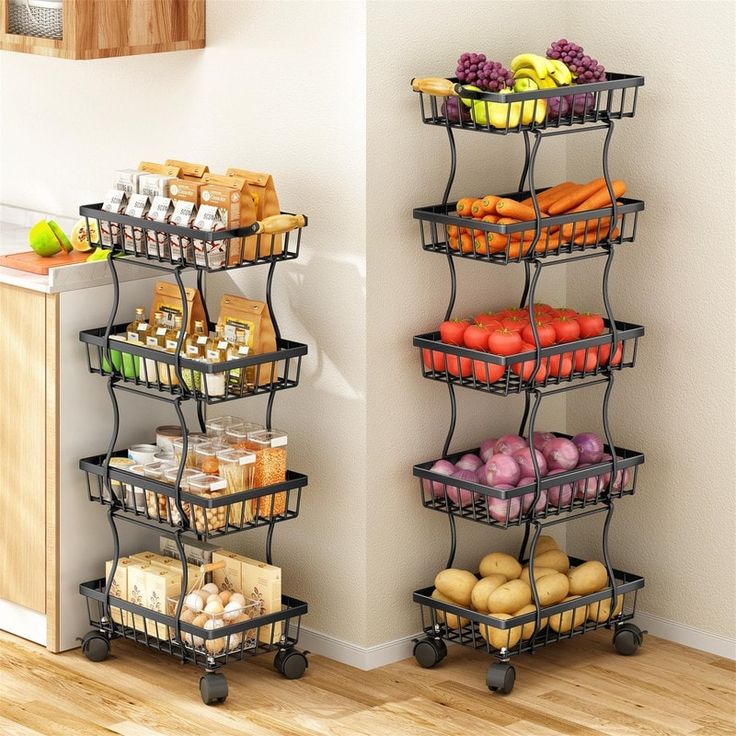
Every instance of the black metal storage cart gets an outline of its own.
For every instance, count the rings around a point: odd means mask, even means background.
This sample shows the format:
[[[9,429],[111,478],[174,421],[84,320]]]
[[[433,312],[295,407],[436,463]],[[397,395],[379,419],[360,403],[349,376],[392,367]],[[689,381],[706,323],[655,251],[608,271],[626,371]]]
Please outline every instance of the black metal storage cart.
[[[457,416],[455,388],[459,386],[499,396],[524,394],[525,400],[518,433],[529,438],[535,481],[525,487],[504,490],[448,477],[430,470],[435,460],[413,466],[424,506],[447,515],[452,543],[446,567],[452,567],[457,544],[456,517],[502,529],[523,526],[525,532],[517,560],[527,562],[535,611],[503,618],[432,598],[433,586],[414,591],[413,600],[420,605],[424,638],[415,640],[414,655],[421,667],[433,667],[446,656],[446,640],[484,651],[496,656],[485,677],[489,690],[510,693],[516,680],[510,657],[604,627],[613,629],[613,644],[620,654],[632,655],[642,643],[644,633],[633,623],[637,594],[644,585],[644,578],[612,568],[608,546],[608,534],[616,500],[635,493],[637,469],[644,461],[644,454],[614,446],[607,417],[615,372],[634,366],[642,326],[616,321],[609,300],[608,283],[615,247],[635,241],[639,213],[644,209],[643,201],[615,196],[607,162],[614,120],[633,117],[644,77],[609,73],[606,81],[519,93],[505,94],[467,90],[454,79],[430,78],[412,79],[412,89],[418,93],[423,123],[446,128],[451,152],[450,172],[441,204],[414,209],[425,251],[447,255],[452,289],[445,319],[450,319],[455,302],[457,282],[454,259],[459,258],[501,265],[523,264],[525,280],[519,308],[527,308],[536,350],[505,357],[442,343],[438,332],[415,336],[423,377],[447,384],[452,417],[441,457],[454,461],[470,450],[449,454]],[[508,224],[471,221],[476,238],[472,248],[453,247],[450,235],[468,224],[450,199],[457,163],[454,130],[464,130],[499,135],[522,134],[526,155],[517,193],[502,195],[519,201],[530,198],[536,216],[533,220]],[[605,387],[602,403],[602,427],[610,460],[542,478],[534,449],[535,420],[543,397],[597,385]],[[603,515],[601,553],[608,575],[608,587],[598,592],[541,609],[534,574],[534,560],[537,543],[543,528],[597,514]],[[603,208],[551,217],[542,213],[535,176],[535,159],[544,137],[597,131],[605,131],[601,167],[612,205]],[[535,292],[541,272],[552,265],[603,258],[602,290],[606,331],[599,336],[540,348],[535,317]],[[509,104],[505,123],[489,116],[489,103],[515,103],[531,106],[534,114],[512,123]],[[563,371],[538,373],[542,362],[572,351],[582,358],[563,378]],[[482,109],[476,116],[446,115],[448,96],[469,98]],[[586,489],[581,498],[557,493],[555,503],[542,491],[581,482]],[[557,114],[537,115],[537,106],[550,97],[565,97],[568,104],[557,104]],[[513,511],[512,500],[534,493],[527,512]],[[507,500],[505,515],[489,511],[490,499]],[[601,233],[601,217],[616,225]],[[534,367],[529,371],[511,369],[526,361]],[[455,503],[446,489],[455,487]],[[559,625],[554,628],[546,623],[557,618]],[[584,562],[570,557],[573,566]],[[593,610],[593,616],[577,614]]]
[[[272,287],[276,264],[298,257],[306,216],[282,213],[241,228],[208,232],[102,211],[100,203],[79,208],[88,225],[94,219],[111,234],[101,246],[111,252],[108,259],[113,287],[113,302],[107,326],[81,331],[80,340],[86,345],[89,371],[105,377],[113,411],[113,428],[106,453],[80,460],[80,467],[86,474],[89,499],[106,507],[113,540],[113,563],[108,576],[80,584],[80,592],[87,600],[90,623],[94,627],[82,640],[83,653],[93,662],[108,657],[112,638],[125,638],[204,668],[199,690],[205,704],[223,702],[229,691],[221,666],[265,652],[275,652],[274,667],[289,680],[301,677],[307,666],[306,653],[296,649],[302,616],[308,612],[306,603],[283,594],[281,610],[209,631],[179,620],[190,582],[184,544],[189,537],[205,541],[260,527],[267,527],[266,560],[271,565],[274,525],[298,517],[302,490],[307,484],[307,476],[288,469],[284,482],[210,499],[181,490],[180,484],[185,466],[191,431],[181,408],[184,401],[195,401],[200,431],[205,432],[205,406],[265,394],[267,398],[265,426],[270,429],[275,392],[297,386],[306,345],[283,339],[273,312]],[[181,357],[184,329],[173,353],[110,338],[126,328],[116,323],[120,292],[117,264],[143,265],[174,278],[178,287],[185,326],[188,318],[188,303],[182,272],[194,268],[197,286],[202,295],[207,327],[213,329],[205,298],[206,274],[267,264],[266,299],[276,334],[277,351],[212,364]],[[158,612],[114,596],[110,592],[120,558],[117,521],[137,524],[174,539],[182,565],[182,589],[174,610]],[[181,428],[183,447],[175,481],[171,483],[125,471],[110,461],[127,453],[116,450],[120,421],[118,393],[134,393],[171,405]],[[174,250],[171,243],[178,238],[180,243],[199,243],[202,248]],[[251,501],[256,514],[245,518],[245,501]],[[210,390],[211,380],[216,377],[226,389]],[[249,259],[245,237],[256,245]],[[213,565],[203,565],[202,574],[210,571]],[[125,230],[135,235],[133,239],[123,237]],[[219,251],[217,263],[210,254]],[[125,493],[131,488],[142,494]]]

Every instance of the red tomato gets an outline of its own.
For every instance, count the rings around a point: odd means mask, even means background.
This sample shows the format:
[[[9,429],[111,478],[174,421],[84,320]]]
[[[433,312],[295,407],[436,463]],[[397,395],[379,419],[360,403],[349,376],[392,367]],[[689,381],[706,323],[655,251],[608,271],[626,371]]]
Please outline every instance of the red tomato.
[[[560,343],[571,342],[580,338],[580,326],[574,318],[565,316],[559,316],[553,319],[551,323],[555,333],[556,338],[556,342]]]
[[[587,373],[593,372],[596,368],[598,364],[596,348],[590,348],[586,350],[578,350],[574,352],[574,367],[575,371]]]
[[[463,336],[464,343],[467,348],[475,350],[480,350],[486,352],[488,349],[488,340],[492,330],[481,324],[473,324],[466,329]]]
[[[605,328],[603,320],[600,314],[592,313],[581,313],[575,318],[580,326],[580,337],[583,338],[591,337],[601,335],[604,331]]]
[[[535,361],[532,360],[519,363],[512,364],[511,368],[514,373],[520,376],[525,381],[529,381],[532,375],[534,369]],[[535,378],[535,382],[540,383],[544,381],[547,375],[547,371],[543,362],[538,369]]]
[[[505,371],[504,366],[489,363],[479,360],[473,360],[473,375],[477,381],[485,383],[493,383],[499,380],[503,375]]]
[[[488,339],[488,348],[491,353],[505,356],[514,354],[520,351],[522,343],[521,333],[502,328],[492,331]]]
[[[534,303],[535,314],[539,315],[542,313],[548,313],[554,311],[553,307],[545,303]]]
[[[610,344],[605,344],[600,346],[599,345],[598,360],[600,366],[607,366],[611,350]],[[616,366],[621,363],[623,351],[622,343],[618,342],[613,358],[611,361],[611,365]]]
[[[572,372],[573,366],[572,358],[570,353],[558,355],[549,356],[548,373],[551,377],[565,378],[569,377]]]
[[[507,317],[519,317],[523,319],[529,320],[527,308],[508,308],[505,312]]]
[[[426,370],[442,373],[446,373],[445,354],[437,351],[431,351],[427,349],[423,349],[422,352],[423,363]]]
[[[504,328],[521,333],[523,329],[528,323],[528,319],[517,316],[510,316],[503,318],[502,323]]]
[[[539,321],[537,323],[537,329],[540,347],[546,347],[554,345],[556,337],[555,329],[550,323]],[[527,342],[535,345],[534,335],[532,329],[532,324],[527,324],[522,331],[522,338]]]
[[[451,355],[447,355],[447,370],[451,375],[465,377],[470,375],[472,371],[472,361],[468,358]]]
[[[554,309],[554,310],[558,316],[575,317],[579,314],[576,311],[572,309],[564,307],[560,307]]]
[[[451,319],[440,324],[439,329],[441,341],[447,344],[461,346],[464,344],[463,337],[464,333],[468,326],[467,320]]]
[[[491,329],[497,329],[502,326],[501,322],[494,313],[488,312],[484,312],[474,316],[474,323],[488,326]]]

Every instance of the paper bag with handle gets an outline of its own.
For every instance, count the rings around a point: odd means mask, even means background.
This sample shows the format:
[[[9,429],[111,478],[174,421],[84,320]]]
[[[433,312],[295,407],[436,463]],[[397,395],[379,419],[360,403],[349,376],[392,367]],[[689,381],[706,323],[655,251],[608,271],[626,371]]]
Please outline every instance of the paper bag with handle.
[[[267,304],[260,301],[251,300],[245,297],[233,295],[224,295],[221,300],[218,324],[223,326],[226,340],[235,341],[239,330],[245,330],[245,344],[248,348],[247,355],[253,355],[275,352],[277,348],[275,332]],[[234,377],[239,386],[245,389],[256,384],[260,386],[270,383],[278,378],[275,363],[246,367],[244,381],[240,376],[240,372],[230,376],[231,382]]]
[[[172,166],[180,169],[180,178],[187,180],[201,180],[204,175],[209,172],[209,167],[205,165],[170,159],[166,159],[164,166]]]
[[[169,282],[156,282],[150,314],[152,315],[156,312],[163,312],[166,322],[166,326],[174,327],[176,316],[183,316],[183,307],[180,292],[177,285]],[[187,286],[185,290],[187,299],[188,312],[187,323],[182,326],[189,335],[192,331],[192,326],[196,320],[205,321],[206,317],[201,295],[198,289]]]
[[[256,219],[260,221],[270,216],[280,214],[280,206],[272,176],[267,173],[261,173],[232,167],[227,169],[227,175],[243,178],[247,183],[255,205]],[[252,237],[246,238],[245,253],[246,260],[253,260],[256,256],[256,248],[258,248],[258,257],[264,257],[281,254],[282,250],[282,239],[280,235],[270,236]]]

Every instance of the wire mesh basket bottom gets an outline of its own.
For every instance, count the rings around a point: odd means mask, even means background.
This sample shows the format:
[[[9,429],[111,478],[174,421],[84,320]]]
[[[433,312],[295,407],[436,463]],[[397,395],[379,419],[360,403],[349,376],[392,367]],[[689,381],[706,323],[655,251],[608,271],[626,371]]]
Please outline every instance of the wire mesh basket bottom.
[[[63,40],[63,0],[27,0],[10,0],[8,7],[8,33],[12,34],[59,40]]]

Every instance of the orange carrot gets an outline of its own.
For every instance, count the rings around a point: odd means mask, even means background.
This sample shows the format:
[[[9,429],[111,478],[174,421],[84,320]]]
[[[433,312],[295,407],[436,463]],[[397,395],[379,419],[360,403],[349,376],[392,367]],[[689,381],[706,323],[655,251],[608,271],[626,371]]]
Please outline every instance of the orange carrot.
[[[513,199],[503,198],[496,203],[496,210],[498,214],[503,216],[514,217],[520,220],[528,221],[536,218],[536,214],[532,206],[522,204]],[[542,217],[548,216],[543,212],[541,212]]]
[[[493,223],[497,223],[499,219],[499,215],[490,214],[485,216],[481,219],[485,222]]]
[[[459,235],[459,230],[457,226],[452,225],[448,225],[447,228],[447,232],[448,236],[453,237],[451,236],[457,237],[458,233]]]
[[[459,245],[458,236],[456,235],[450,235],[448,239],[448,243],[450,248],[453,250],[457,251],[459,249]]]
[[[474,244],[473,239],[469,234],[461,234],[459,243],[460,245],[460,250],[465,253],[473,252],[474,248]]]
[[[493,253],[505,250],[510,240],[509,235],[502,235],[498,233],[488,233],[488,242],[490,250]]]
[[[520,222],[521,220],[512,217],[508,217],[504,216],[499,218],[497,221],[497,224],[514,224]]]
[[[573,212],[591,210],[602,208],[611,204],[611,199],[607,188],[605,184],[592,195],[585,200],[573,210]],[[616,198],[623,196],[627,189],[626,183],[621,180],[614,180],[612,183],[612,188]]]
[[[481,217],[486,214],[484,208],[483,201],[479,199],[475,199],[472,204],[470,210],[473,217]]]
[[[465,197],[457,201],[456,207],[456,211],[462,216],[469,216],[471,213],[471,208],[472,204],[475,200],[472,198]]]
[[[485,214],[490,215],[496,214],[496,204],[500,198],[495,195],[487,195],[481,199],[481,200]]]
[[[573,210],[598,191],[601,187],[605,187],[605,181],[602,177],[591,181],[584,185],[575,188],[549,205],[548,210],[551,215],[559,215]]]
[[[537,195],[537,200],[540,208],[544,208],[560,197],[564,193],[568,190],[579,185],[571,181],[566,181],[545,190]],[[532,198],[528,197],[520,203],[532,206]]]

